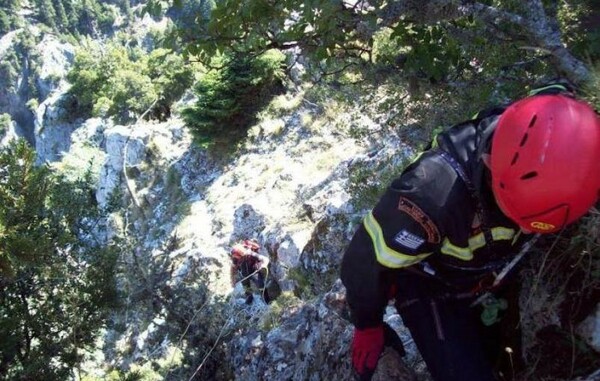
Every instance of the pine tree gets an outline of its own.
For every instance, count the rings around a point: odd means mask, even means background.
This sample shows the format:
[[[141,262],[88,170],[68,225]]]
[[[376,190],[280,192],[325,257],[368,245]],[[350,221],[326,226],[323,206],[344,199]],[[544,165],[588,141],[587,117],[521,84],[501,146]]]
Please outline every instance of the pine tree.
[[[56,12],[52,4],[51,0],[38,0],[38,15],[41,21],[53,29],[56,29]]]
[[[81,359],[80,350],[93,344],[96,332],[104,322],[108,308],[116,299],[113,275],[115,258],[110,249],[101,247],[81,239],[91,232],[96,209],[90,196],[89,179],[70,181],[55,175],[47,167],[35,165],[35,153],[23,140],[0,151],[0,245],[0,345],[0,380],[62,380],[70,378],[72,370]]]
[[[71,33],[75,34],[77,27],[77,10],[75,6],[71,0],[66,0],[68,1],[63,2],[63,9],[64,7],[66,17],[68,21],[66,26]]]
[[[10,31],[11,27],[11,23],[10,19],[4,10],[0,9],[0,34],[4,34]]]
[[[53,4],[54,8],[56,11],[57,20],[57,24],[59,25],[61,31],[64,31],[68,29],[69,24],[65,9],[63,5],[63,0],[53,0]]]

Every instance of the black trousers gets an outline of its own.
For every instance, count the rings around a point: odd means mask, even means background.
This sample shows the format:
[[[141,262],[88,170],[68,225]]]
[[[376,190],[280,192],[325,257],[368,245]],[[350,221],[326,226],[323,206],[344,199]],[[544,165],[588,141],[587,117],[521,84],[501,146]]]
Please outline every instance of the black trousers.
[[[240,271],[243,280],[241,282],[244,288],[246,296],[252,295],[252,284],[254,285],[255,289],[259,291],[266,303],[271,302],[265,288],[265,284],[267,273],[266,269],[262,268],[257,271],[252,268],[248,266],[246,267],[242,266]]]
[[[518,327],[519,318],[517,300],[510,292],[509,311],[516,312],[516,317],[506,313],[501,321],[488,327],[484,326],[480,317],[482,310],[480,306],[471,307],[472,299],[460,299],[448,297],[448,289],[435,281],[416,274],[403,272],[399,280],[396,307],[404,323],[409,330],[435,381],[482,381],[511,380],[520,355],[520,333]],[[505,351],[505,347],[513,348],[513,358]],[[518,287],[512,290],[518,295]]]

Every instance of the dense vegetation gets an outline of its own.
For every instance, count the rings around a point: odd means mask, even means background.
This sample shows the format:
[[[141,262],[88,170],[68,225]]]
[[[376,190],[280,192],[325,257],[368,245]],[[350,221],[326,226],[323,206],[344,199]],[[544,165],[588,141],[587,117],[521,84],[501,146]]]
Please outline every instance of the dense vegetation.
[[[90,179],[85,177],[72,180],[53,174],[46,166],[35,166],[35,153],[22,141],[0,150],[0,267],[0,380],[46,379],[55,380],[68,378],[82,358],[81,350],[93,344],[97,330],[104,324],[109,307],[114,307],[116,296],[114,277],[115,252],[94,239],[98,211],[94,202]]]
[[[38,40],[27,27],[17,35],[13,44],[0,63],[0,83],[3,87],[4,91],[20,92],[28,98],[37,98],[39,92],[35,82],[35,76],[39,68],[38,58],[40,53],[34,49]],[[26,67],[30,75],[25,78],[25,83],[18,83],[18,78]]]
[[[134,121],[143,114],[155,119],[163,120],[170,116],[172,103],[180,98],[185,90],[191,86],[194,77],[191,66],[185,64],[180,56],[165,49],[156,49],[148,54],[140,48],[131,48],[115,43],[103,48],[98,43],[90,42],[88,46],[82,47],[76,55],[74,65],[67,77],[72,84],[67,102],[74,115],[112,117],[122,123]]]
[[[84,35],[94,35],[111,32],[113,24],[119,16],[128,19],[132,13],[129,0],[98,1],[94,0],[33,0],[29,3],[33,10],[33,16],[41,23],[48,27],[53,31],[62,34],[66,34],[78,37]],[[22,7],[26,2],[22,0],[9,0],[0,5],[0,35],[27,24],[20,14]]]
[[[494,0],[476,3],[470,2],[441,1],[423,5],[418,2],[398,1],[392,4],[382,1],[358,2],[353,5],[326,1],[314,1],[308,6],[303,6],[303,1],[295,0],[280,1],[275,4],[257,0],[253,1],[228,0],[218,2],[207,12],[207,1],[195,2],[192,10],[199,21],[193,34],[184,25],[174,30],[174,36],[192,54],[207,61],[218,51],[258,53],[273,48],[286,49],[300,47],[304,54],[312,58],[314,68],[335,68],[372,62],[373,47],[376,35],[387,29],[392,30],[392,39],[399,44],[394,64],[439,81],[445,74],[460,75],[465,70],[470,70],[473,60],[484,65],[488,61],[502,60],[506,69],[513,65],[526,66],[531,60],[557,64],[544,37],[535,33],[555,32],[560,37],[559,27],[570,50],[565,54],[573,54],[581,59],[596,59],[600,54],[598,39],[600,35],[593,14],[598,5],[597,0],[578,0],[567,2],[546,1],[544,7],[541,1]],[[489,50],[493,51],[500,46],[507,57],[487,55]],[[155,10],[165,3],[151,0],[149,8]],[[177,8],[189,3],[176,0],[170,3]],[[484,67],[484,73],[489,73],[489,67]]]
[[[12,121],[10,115],[6,113],[2,113],[4,114],[0,114],[0,139],[2,139],[5,135]]]

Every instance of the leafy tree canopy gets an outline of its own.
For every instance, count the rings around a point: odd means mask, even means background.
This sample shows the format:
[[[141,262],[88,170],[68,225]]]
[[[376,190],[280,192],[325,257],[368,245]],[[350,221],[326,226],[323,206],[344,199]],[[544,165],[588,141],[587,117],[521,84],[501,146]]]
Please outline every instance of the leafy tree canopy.
[[[88,47],[80,50],[76,55],[73,67],[66,77],[72,84],[70,91],[77,110],[84,115],[105,116],[113,116],[120,122],[132,121],[143,114],[159,119],[169,117],[171,104],[180,97],[186,89],[190,87],[193,81],[193,67],[184,64],[182,57],[165,49],[157,49],[148,54],[138,48],[131,48],[115,43],[102,47],[96,43],[90,43]]]
[[[6,113],[2,113],[4,114],[0,114],[0,138],[4,137],[12,122],[11,116]]]
[[[579,0],[572,2],[542,1],[489,0],[477,2],[466,0],[439,0],[426,2],[409,0],[382,1],[280,0],[218,0],[213,3],[209,0],[195,0],[193,8],[197,22],[193,29],[180,22],[174,36],[185,44],[188,53],[206,62],[218,52],[225,51],[258,53],[272,48],[285,49],[297,47],[319,64],[332,62],[341,59],[345,62],[371,61],[374,36],[384,28],[394,29],[393,37],[401,41],[411,62],[431,62],[431,58],[419,59],[423,49],[428,53],[437,46],[442,53],[453,50],[457,46],[463,47],[478,36],[487,37],[489,45],[500,44],[529,49],[522,54],[532,53],[549,61],[558,71],[577,83],[589,79],[589,69],[580,61],[584,55],[598,57],[600,53],[595,42],[574,36],[598,35],[598,26],[590,22],[582,22],[593,9],[595,0]],[[168,5],[178,9],[190,7],[189,1],[173,0]],[[162,1],[150,0],[147,10],[157,12],[161,10]],[[472,57],[460,55],[461,59],[469,61]],[[433,67],[434,74],[440,70]],[[447,61],[441,60],[439,67]]]
[[[20,17],[17,15],[20,4],[18,0],[7,0],[0,3],[0,36],[14,29],[20,25],[21,21]]]

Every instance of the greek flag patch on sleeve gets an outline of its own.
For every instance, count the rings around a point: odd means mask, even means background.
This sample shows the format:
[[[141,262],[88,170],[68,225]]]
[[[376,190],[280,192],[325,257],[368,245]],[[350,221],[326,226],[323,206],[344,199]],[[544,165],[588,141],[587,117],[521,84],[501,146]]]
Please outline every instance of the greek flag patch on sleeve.
[[[418,236],[406,230],[402,230],[394,236],[394,241],[400,245],[410,249],[414,250],[421,246],[425,241],[425,239]]]

